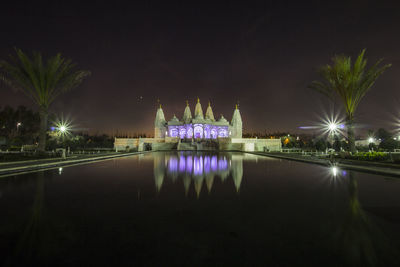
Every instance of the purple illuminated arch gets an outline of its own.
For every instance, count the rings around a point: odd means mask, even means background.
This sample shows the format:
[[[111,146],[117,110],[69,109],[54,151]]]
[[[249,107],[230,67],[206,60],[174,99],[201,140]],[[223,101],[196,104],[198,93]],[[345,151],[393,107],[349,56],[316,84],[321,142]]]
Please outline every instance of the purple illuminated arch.
[[[205,125],[204,126],[204,138],[209,139],[211,136],[210,137],[211,133],[210,135],[211,126],[207,124]]]
[[[194,129],[194,138],[203,138],[203,128],[201,124],[195,124]]]
[[[181,139],[185,138],[186,136],[186,128],[184,127],[180,127],[179,131],[179,135]]]
[[[186,137],[188,138],[192,138],[193,134],[193,130],[191,126],[188,126],[186,133]]]
[[[225,127],[219,127],[218,132],[218,137],[228,137],[228,129]]]
[[[216,139],[218,136],[217,128],[213,127],[210,131],[210,134],[211,138]]]
[[[169,133],[170,137],[177,137],[178,135],[178,129],[175,127],[169,127]]]

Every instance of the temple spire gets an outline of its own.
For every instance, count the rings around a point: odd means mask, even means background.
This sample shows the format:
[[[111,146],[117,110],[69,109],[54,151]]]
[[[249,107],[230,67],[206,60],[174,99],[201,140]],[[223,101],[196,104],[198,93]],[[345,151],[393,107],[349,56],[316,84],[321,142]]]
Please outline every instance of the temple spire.
[[[240,112],[238,106],[238,104],[236,104],[235,110],[234,110],[231,122],[231,126],[232,132],[231,136],[234,138],[242,138],[242,120]]]
[[[183,116],[182,121],[185,123],[190,123],[190,122],[192,118],[192,116],[188,101],[186,101],[186,105]]]
[[[205,119],[211,119],[209,120],[215,121],[215,120],[211,106],[210,101],[208,103],[207,111],[206,109]]]
[[[164,113],[162,109],[161,104],[159,104],[159,99],[158,101],[159,107],[158,107],[154,124],[155,126],[155,132],[154,137],[156,138],[160,138],[164,137],[166,128],[165,129],[166,122]]]
[[[204,117],[202,107],[200,101],[199,97],[198,99],[197,97],[197,103],[195,107],[195,118],[199,118],[203,119]]]

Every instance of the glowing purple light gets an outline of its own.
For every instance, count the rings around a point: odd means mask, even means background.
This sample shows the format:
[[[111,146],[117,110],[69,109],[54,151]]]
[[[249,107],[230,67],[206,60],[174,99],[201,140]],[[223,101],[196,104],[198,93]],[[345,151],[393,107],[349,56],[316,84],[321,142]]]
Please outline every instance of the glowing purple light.
[[[188,127],[187,130],[187,136],[186,134],[187,138],[192,138],[193,134],[193,130],[190,125],[186,126]]]
[[[209,173],[211,169],[210,166],[211,168],[210,156],[205,156],[204,159],[204,173],[207,174]]]
[[[179,159],[179,172],[182,173],[186,171],[186,160],[184,156],[182,154]]]
[[[178,135],[178,129],[175,127],[172,128],[171,126],[169,129],[169,133],[170,137],[177,137]]]
[[[219,128],[218,131],[218,137],[228,137],[228,131],[227,127],[217,127]]]
[[[216,170],[217,172],[218,167],[218,163],[217,156],[213,156],[211,159],[211,170],[215,172]]]
[[[191,173],[193,168],[193,163],[192,156],[187,156],[186,161],[186,171],[187,173]]]
[[[171,156],[168,160],[167,164],[167,168],[169,173],[174,173],[178,172],[182,174],[184,173],[196,175],[202,176],[201,175],[210,173],[214,172],[223,171],[228,169],[228,161],[226,157],[217,158],[217,156],[193,156],[195,157],[190,156],[180,155],[179,157],[175,156]]]
[[[228,163],[226,158],[225,157],[223,158],[218,160],[218,170],[226,170],[228,166]]]
[[[194,127],[194,137],[197,138],[203,138],[203,128],[201,124],[196,124]]]
[[[178,170],[178,159],[175,157],[171,157],[169,160],[169,164],[168,168],[170,172],[177,172]]]
[[[200,157],[196,156],[194,158],[194,163],[193,174],[196,175],[202,175],[203,173],[203,159],[200,155]]]
[[[214,126],[214,128],[212,128],[210,132],[211,136],[211,138],[216,139],[218,136],[217,130]]]

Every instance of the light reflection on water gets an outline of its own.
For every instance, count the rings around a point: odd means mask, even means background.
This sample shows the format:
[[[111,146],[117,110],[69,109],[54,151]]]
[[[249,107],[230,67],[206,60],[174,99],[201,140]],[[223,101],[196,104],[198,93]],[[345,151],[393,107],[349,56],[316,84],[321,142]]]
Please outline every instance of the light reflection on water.
[[[206,184],[208,192],[211,192],[214,179],[218,176],[223,182],[231,175],[237,192],[239,192],[243,176],[243,155],[227,154],[209,154],[211,155],[203,154],[189,153],[182,152],[179,154],[160,154],[154,157],[154,174],[156,190],[158,193],[162,188],[165,176],[169,177],[175,182],[180,176],[182,178],[185,190],[185,195],[187,195],[190,189],[191,181],[193,181],[197,197],[199,197],[203,185],[204,179]]]
[[[381,227],[385,217],[376,220],[359,199],[359,191],[365,194],[367,174],[343,170],[335,166],[329,168],[295,162],[271,160],[255,167],[254,162],[248,164],[248,155],[229,153],[151,153],[149,164],[140,165],[138,156],[95,164],[64,168],[61,173],[57,169],[4,180],[1,189],[5,192],[0,202],[0,209],[5,215],[0,226],[1,245],[7,257],[0,259],[0,266],[4,261],[6,266],[77,266],[100,265],[105,262],[112,264],[117,257],[121,266],[153,266],[173,262],[177,265],[198,262],[205,266],[212,262],[233,266],[257,265],[262,261],[265,265],[284,266],[298,266],[301,261],[303,266],[398,266],[398,231],[395,224],[384,224],[392,228]],[[230,186],[233,192],[239,191],[243,178],[247,182],[239,198],[236,194],[215,194],[211,197],[198,200],[184,199],[183,192],[177,199],[166,181],[179,181],[180,178],[186,193],[193,189],[197,196],[214,190],[219,193],[221,188]],[[383,190],[375,187],[383,183],[378,176],[373,176],[374,191]],[[308,192],[318,181],[330,179],[331,183],[326,183]],[[157,190],[166,192],[162,195],[154,194],[153,171]],[[121,180],[115,173],[122,176],[124,168],[129,171]],[[332,193],[339,193],[337,199],[331,199]],[[393,206],[400,202],[392,196]],[[28,188],[30,198],[23,197]],[[141,180],[140,167],[145,175]],[[215,242],[216,236],[220,239],[220,243]],[[218,179],[226,183],[215,183]],[[182,186],[179,182],[172,186]]]

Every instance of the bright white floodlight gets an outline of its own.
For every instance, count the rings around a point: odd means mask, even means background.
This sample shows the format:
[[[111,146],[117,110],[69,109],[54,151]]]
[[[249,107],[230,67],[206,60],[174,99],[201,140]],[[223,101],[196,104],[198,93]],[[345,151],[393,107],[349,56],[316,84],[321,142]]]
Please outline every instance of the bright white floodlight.
[[[70,123],[65,121],[60,121],[56,123],[56,125],[55,129],[57,129],[59,135],[62,136],[70,135],[70,129],[71,131]]]
[[[335,123],[329,123],[328,126],[329,131],[332,132],[336,131],[338,129],[338,125]]]
[[[370,137],[368,140],[369,143],[373,143],[374,142],[374,138]]]
[[[335,178],[336,177],[338,172],[338,168],[335,166],[334,166],[331,168],[332,174]]]

